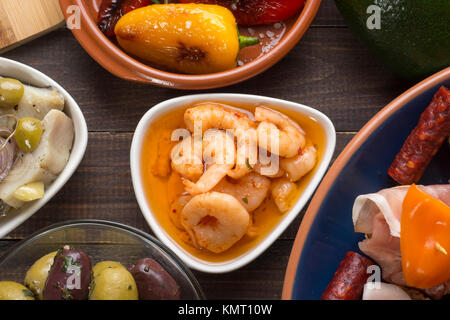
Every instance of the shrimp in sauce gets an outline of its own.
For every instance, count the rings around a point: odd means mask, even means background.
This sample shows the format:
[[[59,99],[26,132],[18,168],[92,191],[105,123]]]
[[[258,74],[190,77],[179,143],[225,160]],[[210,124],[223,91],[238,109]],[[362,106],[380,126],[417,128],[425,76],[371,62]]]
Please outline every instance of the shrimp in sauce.
[[[193,197],[186,205],[181,213],[181,222],[196,247],[208,249],[210,252],[219,253],[225,251],[242,238],[246,233],[249,227],[250,219],[248,212],[233,196],[227,194],[216,192],[210,192]]]
[[[259,146],[266,149],[271,152],[287,158],[295,156],[298,152],[298,150],[304,147],[306,141],[303,130],[301,129],[299,125],[284,115],[276,111],[263,107],[257,107],[255,110],[255,119],[260,122],[257,129],[258,140]],[[273,148],[274,145],[278,147],[278,151]],[[274,143],[274,140],[278,140],[278,143]]]
[[[282,169],[286,172],[288,178],[293,182],[297,181],[313,169],[316,164],[317,160],[317,149],[313,146],[307,146],[306,148],[300,151],[300,154],[294,157],[280,160],[280,165]]]
[[[229,194],[235,197],[243,206],[248,212],[253,211],[259,207],[266,198],[271,184],[270,179],[253,172],[246,175],[242,178],[238,180],[230,181],[230,179],[225,178],[212,190]]]
[[[282,215],[290,209],[311,178],[307,173],[314,170],[322,152],[311,145],[324,146],[325,133],[315,120],[289,111],[281,113],[266,107],[251,105],[227,105],[214,102],[205,102],[174,111],[162,117],[154,130],[151,126],[147,137],[148,143],[143,151],[143,166],[152,165],[146,159],[164,143],[158,142],[158,137],[166,130],[184,129],[187,133],[182,141],[170,143],[169,169],[173,172],[168,175],[164,154],[155,156],[166,168],[160,171],[166,176],[158,175],[147,168],[142,171],[146,176],[145,187],[147,196],[158,220],[171,236],[186,250],[197,257],[210,261],[225,261],[239,256],[258,244],[280,221]],[[261,162],[259,146],[264,130],[269,140],[275,132],[279,138],[279,150],[277,154],[265,150],[269,156],[274,154],[279,158],[276,171],[265,170],[271,165]],[[196,134],[201,133],[201,154],[193,147]]]
[[[233,139],[224,131],[216,130],[207,130],[203,142],[204,152],[203,157],[207,168],[201,176],[195,183],[187,179],[183,180],[187,192],[193,195],[204,193],[209,191],[221,181],[226,175],[229,170],[234,166],[235,158],[235,147]]]
[[[275,203],[280,211],[282,213],[286,212],[290,209],[292,200],[294,199],[295,193],[297,188],[296,184],[292,182],[285,178],[281,178],[274,181],[271,188],[271,193]]]
[[[181,174],[184,178],[196,181],[203,173],[203,166],[202,155],[196,152],[195,151],[193,140],[191,136],[189,136],[184,138],[181,142],[174,146],[171,152],[171,163],[172,169]]]

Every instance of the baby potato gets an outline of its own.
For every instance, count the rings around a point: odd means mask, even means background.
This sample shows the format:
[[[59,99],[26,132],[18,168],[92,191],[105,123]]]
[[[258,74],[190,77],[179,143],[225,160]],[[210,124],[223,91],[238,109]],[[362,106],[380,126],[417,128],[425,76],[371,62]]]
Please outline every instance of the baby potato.
[[[34,293],[37,299],[42,300],[43,298],[43,291],[49,272],[54,261],[54,258],[57,252],[58,251],[54,251],[44,256],[39,259],[30,267],[25,276],[24,282],[27,287]]]
[[[136,283],[132,275],[124,266],[117,262],[105,261],[97,264],[93,269],[93,273],[94,275],[89,297],[90,300],[138,300],[139,297]]]
[[[33,292],[32,292],[27,288],[21,284],[17,283],[18,282],[6,281],[0,281],[0,300],[35,300]]]

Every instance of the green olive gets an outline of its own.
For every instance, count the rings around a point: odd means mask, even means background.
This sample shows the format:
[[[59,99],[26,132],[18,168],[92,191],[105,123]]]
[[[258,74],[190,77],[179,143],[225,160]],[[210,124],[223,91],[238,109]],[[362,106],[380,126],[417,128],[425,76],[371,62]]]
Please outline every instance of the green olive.
[[[6,78],[0,78],[0,107],[10,109],[14,107],[19,103],[23,96],[24,92],[24,88],[23,84],[19,81],[14,79]]]
[[[90,300],[138,300],[138,292],[136,283],[132,275],[124,266],[117,262],[105,261],[97,264],[93,269],[93,280],[91,284],[91,289],[89,297]]]
[[[25,152],[31,152],[36,148],[40,141],[43,132],[43,128],[40,120],[30,117],[25,117],[20,119],[19,118],[14,136],[16,142],[19,149]]]
[[[51,267],[54,261],[54,256],[55,258],[57,252],[55,251],[42,257],[33,264],[27,272],[25,278],[24,282],[27,287],[33,292],[38,299],[43,300],[43,290]]]
[[[113,261],[101,261],[103,262],[99,262],[94,266],[92,271],[93,275],[94,278],[98,276],[103,270],[110,268],[122,268],[126,269],[121,263]]]

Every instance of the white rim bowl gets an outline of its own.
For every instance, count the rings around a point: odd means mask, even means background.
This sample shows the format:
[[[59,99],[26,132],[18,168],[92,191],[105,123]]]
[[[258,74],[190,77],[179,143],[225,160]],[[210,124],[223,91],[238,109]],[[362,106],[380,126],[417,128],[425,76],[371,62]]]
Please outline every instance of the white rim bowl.
[[[235,270],[249,263],[266,250],[281,234],[298,215],[312,195],[326,171],[333,155],[336,142],[336,134],[335,129],[330,119],[322,113],[312,108],[296,103],[283,100],[254,95],[236,94],[199,94],[184,96],[165,101],[151,108],[140,121],[134,134],[130,155],[131,174],[135,194],[143,215],[156,236],[167,246],[185,263],[191,268],[208,273],[223,273]],[[291,210],[286,213],[278,225],[255,247],[234,259],[221,262],[211,262],[203,260],[192,255],[179,245],[159,224],[146,198],[143,186],[141,170],[141,149],[150,125],[163,114],[169,113],[173,110],[202,101],[217,101],[227,103],[260,104],[266,104],[284,109],[291,110],[314,118],[325,131],[325,151],[318,168],[311,180]]]
[[[85,119],[80,108],[71,95],[56,82],[44,74],[39,71],[21,63],[15,61],[0,57],[0,76],[14,78],[21,81],[26,84],[39,87],[53,87],[63,95],[65,99],[65,105],[64,112],[71,117],[74,125],[74,140],[69,160],[66,166],[56,179],[45,191],[44,197],[40,199],[27,204],[4,217],[0,217],[0,238],[2,238],[29,218],[38,210],[42,207],[58,192],[73,174],[76,170],[84,155],[87,146],[88,136],[88,132]]]

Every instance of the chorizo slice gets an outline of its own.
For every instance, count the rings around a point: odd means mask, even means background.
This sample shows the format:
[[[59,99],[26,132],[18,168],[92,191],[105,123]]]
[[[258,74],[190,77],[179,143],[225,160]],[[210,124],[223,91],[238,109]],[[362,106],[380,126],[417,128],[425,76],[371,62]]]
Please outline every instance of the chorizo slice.
[[[370,274],[366,271],[368,267],[375,264],[371,260],[355,252],[349,251],[341,262],[334,276],[328,285],[321,297],[321,300],[357,300],[361,299],[364,286]]]
[[[388,170],[389,176],[397,182],[403,185],[407,185],[418,182],[435,154],[436,154],[446,138],[450,133],[450,109],[449,92],[447,88],[442,86],[435,94],[433,99],[429,105],[422,114],[417,125],[410,134],[392,163]]]

